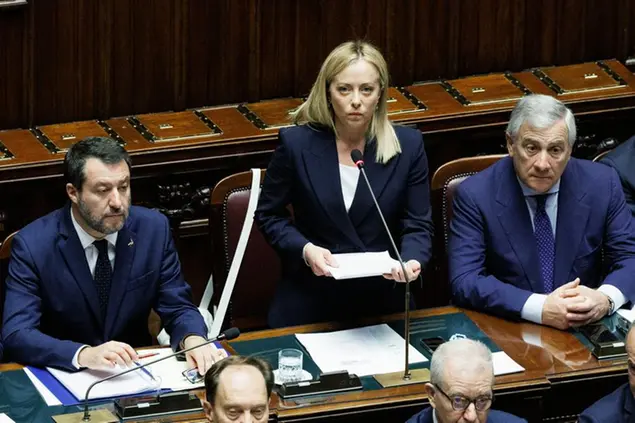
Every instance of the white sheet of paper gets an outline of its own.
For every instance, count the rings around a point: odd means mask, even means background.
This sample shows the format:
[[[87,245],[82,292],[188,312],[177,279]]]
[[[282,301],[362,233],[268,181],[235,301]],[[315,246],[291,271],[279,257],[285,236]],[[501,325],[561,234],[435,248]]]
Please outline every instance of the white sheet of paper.
[[[95,386],[91,391],[90,398],[108,398],[117,396],[133,394],[160,389],[169,389],[173,391],[187,390],[204,387],[204,382],[192,384],[181,373],[188,369],[187,362],[180,362],[173,357],[149,366],[150,371],[160,384],[152,383],[148,376],[141,371],[133,372]],[[55,377],[78,399],[83,399],[89,384],[115,373],[120,373],[124,369],[106,370],[102,371],[88,370],[73,373],[51,368],[46,369]],[[144,364],[173,353],[170,348],[159,348],[139,351],[140,356],[155,353],[159,355],[139,360],[140,364]]]
[[[156,389],[156,385],[152,384],[148,377],[139,370],[96,385],[90,392],[89,399],[108,398],[117,396],[134,394],[149,391]],[[125,369],[117,368],[110,370],[88,370],[88,369],[73,373],[58,369],[47,367],[48,371],[79,400],[83,400],[90,385],[95,382],[117,373],[122,373]]]
[[[13,421],[8,415],[4,413],[0,413],[0,423],[14,423],[14,419]]]
[[[494,373],[496,376],[514,373],[523,372],[525,369],[513,360],[504,351],[500,351],[492,354]]]
[[[338,267],[332,267],[328,266],[332,276],[336,279],[344,279],[375,276],[380,276],[386,273],[390,273],[393,267],[399,265],[399,262],[390,257],[387,251],[381,252],[352,253],[338,254],[333,255],[338,264]]]
[[[43,400],[46,402],[47,406],[54,406],[61,405],[61,401],[57,397],[26,367],[23,370],[34,386],[38,391]],[[0,419],[0,423],[2,422]]]
[[[313,360],[323,373],[346,370],[351,374],[362,376],[395,372],[404,370],[405,343],[404,339],[386,324],[372,326],[326,333],[296,334],[297,338],[307,350]],[[409,350],[409,362],[412,364],[428,361],[422,354],[410,345]]]

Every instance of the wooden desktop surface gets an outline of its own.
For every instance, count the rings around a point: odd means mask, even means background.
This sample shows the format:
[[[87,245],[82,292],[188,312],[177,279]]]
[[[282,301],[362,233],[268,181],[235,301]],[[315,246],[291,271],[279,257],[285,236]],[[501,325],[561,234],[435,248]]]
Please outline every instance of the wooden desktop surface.
[[[539,421],[543,418],[552,417],[553,411],[544,409],[550,405],[549,394],[559,384],[565,384],[569,390],[577,393],[575,387],[590,383],[595,385],[598,380],[615,379],[614,383],[622,383],[626,376],[626,359],[599,361],[590,352],[572,333],[562,331],[529,323],[508,321],[481,313],[452,307],[434,308],[412,312],[412,318],[435,316],[463,311],[485,334],[515,361],[525,368],[524,372],[496,377],[495,389],[496,405],[507,404],[507,398],[521,410],[532,407],[526,414],[529,421]],[[325,397],[318,401],[307,401],[300,406],[295,400],[284,400],[273,394],[271,402],[270,421],[294,422],[299,421],[353,421],[359,418],[371,418],[383,413],[397,414],[402,413],[408,414],[424,407],[428,403],[423,384],[356,392]],[[337,330],[348,327],[339,323],[325,323],[246,333],[242,334],[236,341],[247,341],[303,333]],[[203,421],[203,414],[180,415],[166,421]],[[0,371],[20,369],[20,364],[0,364]],[[566,411],[575,405],[564,404],[567,400],[559,398],[558,408]],[[385,322],[402,319],[402,315],[397,314],[380,319]],[[360,326],[377,323],[377,318],[358,322]],[[234,352],[230,345],[224,344],[230,352]],[[203,391],[196,392],[202,397]]]

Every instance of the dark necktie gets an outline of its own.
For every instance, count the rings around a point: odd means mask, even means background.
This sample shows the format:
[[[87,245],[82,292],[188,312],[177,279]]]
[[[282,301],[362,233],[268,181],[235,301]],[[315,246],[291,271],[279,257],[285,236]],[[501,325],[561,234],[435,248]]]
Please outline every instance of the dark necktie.
[[[108,246],[107,241],[104,239],[96,241],[93,243],[99,252],[96,264],[94,275],[95,284],[97,289],[102,316],[105,316],[109,298],[112,278],[112,269],[108,254]]]
[[[544,194],[533,197],[537,200],[537,206],[534,218],[534,231],[539,259],[543,284],[544,293],[548,294],[552,292],[554,287],[554,270],[555,244],[552,227],[549,217],[546,212],[545,207],[546,200],[549,194]]]

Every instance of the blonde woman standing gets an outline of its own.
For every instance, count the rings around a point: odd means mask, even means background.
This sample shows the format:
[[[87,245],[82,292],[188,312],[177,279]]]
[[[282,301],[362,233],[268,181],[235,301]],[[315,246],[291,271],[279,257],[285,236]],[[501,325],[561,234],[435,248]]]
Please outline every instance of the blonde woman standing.
[[[400,312],[404,307],[404,285],[405,278],[399,266],[383,277],[336,280],[330,277],[329,266],[338,266],[332,255],[339,253],[389,251],[392,255],[390,243],[368,189],[351,158],[351,152],[356,149],[363,153],[368,178],[408,271],[409,281],[417,277],[431,256],[432,223],[429,198],[428,167],[421,134],[418,130],[392,125],[387,117],[387,98],[389,78],[386,62],[378,50],[367,42],[355,41],[342,44],[334,49],[325,60],[306,102],[293,113],[294,127],[282,129],[279,135],[280,142],[268,167],[256,213],[256,220],[262,232],[281,257],[283,272],[269,315],[269,326],[278,327],[333,320],[346,320],[364,316]],[[294,211],[292,218],[288,206]]]

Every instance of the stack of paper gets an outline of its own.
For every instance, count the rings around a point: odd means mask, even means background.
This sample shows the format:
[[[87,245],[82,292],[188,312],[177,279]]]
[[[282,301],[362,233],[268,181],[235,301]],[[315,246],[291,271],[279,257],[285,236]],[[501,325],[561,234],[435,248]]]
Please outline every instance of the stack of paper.
[[[328,267],[333,278],[338,279],[361,278],[361,277],[380,276],[383,274],[390,274],[393,267],[399,266],[399,262],[391,258],[387,251],[381,252],[352,253],[340,254],[334,254],[333,256],[339,267]]]
[[[155,383],[144,373],[140,370],[121,376],[96,385],[90,392],[89,399],[107,398],[111,397],[134,394],[143,392],[156,390],[159,386],[159,383]],[[88,389],[93,383],[115,374],[123,372],[126,369],[100,370],[85,370],[73,373],[53,368],[46,369],[69,391],[78,399],[84,399]]]
[[[155,381],[141,370],[136,371],[97,385],[91,391],[89,399],[104,398],[109,398],[159,390],[164,391],[177,391],[201,388],[205,385],[203,381],[196,384],[190,383],[182,374],[188,367],[187,362],[178,361],[175,356],[147,367]],[[87,370],[72,373],[52,368],[46,370],[31,368],[25,368],[25,372],[48,405],[71,405],[77,403],[85,398],[86,391],[90,384],[112,374],[123,372],[126,369],[116,369],[103,371]],[[155,355],[139,361],[140,364],[145,364],[173,353],[169,348],[159,348],[143,350],[143,355]],[[60,397],[59,383],[78,401],[73,401],[66,392],[65,397]],[[48,373],[55,378],[47,377]],[[56,386],[51,385],[52,380]],[[58,385],[55,380],[59,381]]]
[[[405,345],[405,340],[386,324],[327,333],[303,334],[296,334],[297,339],[304,345],[313,360],[323,373],[345,370],[352,374],[359,376],[397,372],[404,369]],[[420,352],[410,345],[409,350],[409,364],[428,361]]]

